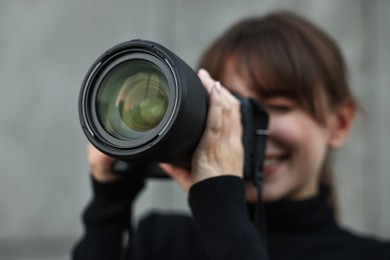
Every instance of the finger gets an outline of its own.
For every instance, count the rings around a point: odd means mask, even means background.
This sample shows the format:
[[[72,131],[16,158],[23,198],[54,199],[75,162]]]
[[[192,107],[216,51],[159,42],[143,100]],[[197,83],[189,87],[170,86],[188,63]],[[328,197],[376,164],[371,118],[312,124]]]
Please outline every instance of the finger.
[[[211,77],[208,72],[204,69],[199,69],[198,74],[199,77],[203,85],[208,93],[211,93],[211,91],[215,82],[215,80],[211,78]]]
[[[223,102],[221,98],[221,93],[220,95],[221,87],[218,81],[213,87],[211,90],[210,97],[210,103],[208,115],[206,125],[207,123],[207,129],[211,131],[212,133],[217,135],[220,133],[222,126],[222,118]]]
[[[227,126],[230,130],[235,130],[240,128],[241,124],[241,120],[240,103],[236,98],[229,93],[228,92],[229,96],[222,96],[222,100],[224,101],[224,111],[225,117],[229,120],[226,120]]]
[[[216,161],[219,154],[219,149],[222,127],[222,109],[223,109],[221,104],[220,95],[215,86],[211,91],[210,96],[210,104],[207,117],[205,129],[200,142],[194,154],[194,158],[192,168],[192,179],[195,183],[205,178],[207,178],[207,174],[213,174],[213,171],[210,171],[210,162],[212,165]],[[199,171],[197,170],[202,169]]]
[[[229,150],[237,156],[241,156],[242,144],[242,128],[241,121],[240,104],[238,100],[228,91],[222,87],[221,93],[222,113],[222,119],[220,135],[222,150]],[[228,167],[229,171],[233,174],[238,174],[242,171]],[[229,154],[222,153],[223,161],[229,161]]]
[[[159,163],[159,167],[169,176],[173,179],[182,187],[185,192],[188,192],[192,184],[192,180],[189,172],[183,168],[177,167],[171,164],[165,163]]]
[[[198,147],[197,151],[202,153],[211,154],[213,150],[212,147],[215,147],[219,143],[222,130],[223,118],[223,110],[222,103],[219,92],[216,87],[213,87],[210,94],[210,103],[207,117],[206,122],[206,126],[202,137]]]
[[[213,120],[217,120],[217,122],[221,125],[219,125],[221,137],[221,139],[229,140],[227,139],[230,135],[229,134],[234,126],[232,124],[233,110],[233,106],[232,108],[233,103],[229,96],[230,96],[230,92],[225,89],[225,88],[221,86],[219,82],[216,82],[215,85],[216,94],[213,96],[215,101],[214,104],[216,106],[218,105],[221,111],[221,113],[218,118],[216,117],[215,116]]]
[[[221,87],[221,98],[227,103],[229,107],[236,104],[237,103],[239,103],[238,99],[226,88],[222,86]]]
[[[221,86],[219,82],[214,80],[210,75],[207,70],[206,70],[202,68],[198,70],[198,75],[201,80],[202,83],[208,93],[210,94],[212,89],[213,88],[215,84],[219,84],[218,89],[220,90],[222,99],[225,100],[225,99],[230,102],[237,99],[227,90],[227,89]]]
[[[113,162],[114,163],[115,159],[104,154],[90,144],[89,144],[87,148],[88,154],[88,161],[90,169],[90,172],[93,177],[96,181],[104,183],[118,180],[122,177],[121,176],[116,174],[113,174],[112,167]]]
[[[87,149],[88,160],[90,164],[104,164],[109,166],[113,164],[113,163],[117,160],[103,153],[96,148],[91,144],[88,144]]]

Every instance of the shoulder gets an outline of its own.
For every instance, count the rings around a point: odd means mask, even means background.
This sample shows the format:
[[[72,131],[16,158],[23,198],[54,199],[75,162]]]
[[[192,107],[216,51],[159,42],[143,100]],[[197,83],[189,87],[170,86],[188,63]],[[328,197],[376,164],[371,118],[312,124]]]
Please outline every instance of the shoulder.
[[[339,232],[334,233],[332,237],[328,237],[331,244],[336,245],[337,251],[345,256],[356,256],[356,259],[390,259],[390,241],[385,241],[375,237],[366,236],[340,227]]]

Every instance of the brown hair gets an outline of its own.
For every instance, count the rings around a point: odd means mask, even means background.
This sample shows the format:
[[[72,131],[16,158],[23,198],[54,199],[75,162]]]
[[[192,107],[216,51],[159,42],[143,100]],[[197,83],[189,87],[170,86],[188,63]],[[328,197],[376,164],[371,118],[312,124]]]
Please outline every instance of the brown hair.
[[[311,23],[294,14],[286,12],[280,12],[261,17],[252,17],[241,21],[231,27],[211,44],[201,58],[199,66],[208,70],[212,77],[223,82],[230,70],[242,78],[244,84],[264,98],[275,96],[283,96],[291,98],[320,123],[325,124],[326,108],[334,108],[346,101],[355,103],[348,85],[344,60],[336,44],[327,34]]]
[[[242,79],[244,84],[263,99],[275,96],[284,96],[292,99],[322,125],[326,124],[326,116],[330,109],[336,109],[345,102],[349,102],[355,106],[356,104],[348,85],[346,68],[343,58],[337,45],[326,33],[310,22],[292,13],[286,12],[276,12],[263,17],[253,17],[245,19],[232,26],[211,44],[200,59],[199,67],[207,69],[212,77],[222,82],[229,88],[224,81],[232,71]],[[329,162],[325,161],[321,175],[321,183],[332,186],[332,176]],[[329,195],[335,207],[334,192]]]

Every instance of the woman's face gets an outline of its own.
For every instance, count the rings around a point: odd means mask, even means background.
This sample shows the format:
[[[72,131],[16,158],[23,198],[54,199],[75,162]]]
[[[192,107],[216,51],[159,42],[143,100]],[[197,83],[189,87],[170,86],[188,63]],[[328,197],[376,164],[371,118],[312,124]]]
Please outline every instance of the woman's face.
[[[265,158],[263,171],[264,175],[263,198],[264,201],[270,202],[282,199],[300,199],[310,197],[316,194],[322,168],[328,148],[330,137],[330,132],[328,128],[320,124],[306,112],[290,99],[283,97],[277,97],[261,99],[240,83],[239,78],[230,78],[226,83],[231,91],[233,91],[243,96],[255,98],[263,105],[269,114],[269,134],[265,154]]]
[[[294,199],[299,199],[312,196],[317,192],[321,169],[328,149],[328,139],[329,135],[327,129],[315,121],[308,113],[304,111],[289,99],[281,97],[267,99],[262,101],[269,114],[270,118],[269,128],[270,132],[266,148],[263,174],[264,172],[265,181],[263,197],[265,201],[275,201],[283,198]]]

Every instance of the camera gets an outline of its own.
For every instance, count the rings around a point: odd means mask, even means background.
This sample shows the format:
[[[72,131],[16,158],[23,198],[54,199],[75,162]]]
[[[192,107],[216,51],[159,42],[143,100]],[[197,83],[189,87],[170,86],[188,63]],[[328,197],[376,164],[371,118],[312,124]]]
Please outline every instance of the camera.
[[[208,105],[208,95],[194,70],[175,54],[163,46],[155,42],[142,40],[133,40],[116,45],[104,53],[96,60],[87,73],[81,87],[79,102],[79,117],[82,128],[89,141],[102,152],[121,161],[133,164],[152,164],[156,162],[167,162],[189,168],[192,154],[202,135],[207,117]],[[241,114],[243,127],[243,143],[245,152],[244,165],[244,179],[250,179],[258,178],[261,171],[267,132],[268,116],[260,104],[251,99],[236,96],[240,101]]]

